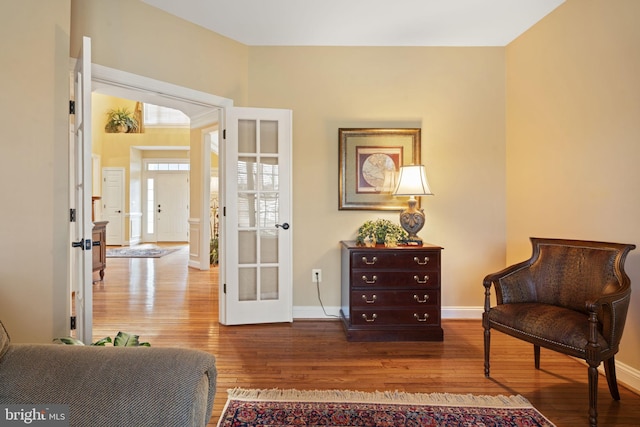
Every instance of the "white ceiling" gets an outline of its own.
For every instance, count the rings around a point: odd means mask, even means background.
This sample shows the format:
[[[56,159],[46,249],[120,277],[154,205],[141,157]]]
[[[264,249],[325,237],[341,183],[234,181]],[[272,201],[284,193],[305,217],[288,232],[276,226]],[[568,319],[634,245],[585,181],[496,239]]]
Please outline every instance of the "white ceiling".
[[[249,46],[505,46],[565,1],[563,0],[179,0],[141,0],[146,3]]]

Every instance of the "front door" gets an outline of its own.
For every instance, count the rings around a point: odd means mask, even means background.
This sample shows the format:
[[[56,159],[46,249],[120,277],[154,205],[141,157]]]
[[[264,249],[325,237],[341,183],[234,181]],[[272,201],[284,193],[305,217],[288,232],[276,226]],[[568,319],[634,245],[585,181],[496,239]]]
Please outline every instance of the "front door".
[[[169,172],[165,173],[157,173],[155,177],[156,199],[157,241],[166,242],[188,242],[189,185],[187,172]]]
[[[287,110],[248,108],[227,108],[226,113],[226,136],[224,144],[224,163],[225,194],[223,212],[224,239],[221,254],[224,266],[221,283],[222,291],[220,317],[221,323],[229,325],[240,324],[286,322],[292,322],[292,274],[291,169],[292,112]]]

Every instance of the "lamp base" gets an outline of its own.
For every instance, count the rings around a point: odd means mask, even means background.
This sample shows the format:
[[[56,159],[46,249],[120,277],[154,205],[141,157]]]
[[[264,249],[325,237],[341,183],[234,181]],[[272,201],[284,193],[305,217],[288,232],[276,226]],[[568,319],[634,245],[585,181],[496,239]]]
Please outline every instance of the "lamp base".
[[[400,224],[408,234],[407,243],[412,244],[410,243],[422,245],[423,241],[416,234],[423,228],[425,221],[425,215],[423,209],[416,209],[417,202],[414,197],[411,197],[408,202],[408,209],[404,210],[400,215]]]

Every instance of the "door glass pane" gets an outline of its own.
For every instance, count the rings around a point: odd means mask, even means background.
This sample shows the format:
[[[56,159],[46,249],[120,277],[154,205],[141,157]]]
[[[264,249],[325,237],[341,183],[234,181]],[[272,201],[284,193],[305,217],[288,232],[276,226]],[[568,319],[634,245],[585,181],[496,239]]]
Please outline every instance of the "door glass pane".
[[[253,193],[238,193],[238,227],[255,227],[257,224],[257,215],[256,211],[257,201],[257,194]]]
[[[278,153],[278,121],[270,121],[264,120],[260,122],[260,153]]]
[[[155,203],[154,194],[155,196],[154,179],[152,178],[147,179],[146,206],[146,222],[145,220],[147,234],[154,234],[155,216]]]
[[[278,230],[263,230],[260,234],[260,257],[262,263],[278,263]]]
[[[238,120],[238,152],[243,153],[257,153],[257,148],[256,134],[257,125],[256,120],[248,120]]]
[[[260,295],[261,300],[277,300],[279,297],[278,274],[278,267],[264,267],[260,269],[261,278]]]
[[[278,158],[274,157],[261,157],[260,169],[261,173],[260,182],[262,191],[278,191],[279,189],[278,183],[279,185],[278,177],[279,171],[278,162]]]
[[[244,231],[240,230],[238,233],[238,258],[239,264],[255,264],[258,262],[257,255],[257,231]]]
[[[278,193],[266,193],[262,192],[264,193],[260,193],[259,207],[260,219],[260,226],[266,228],[274,228],[279,219],[278,216]]]
[[[255,156],[252,157],[244,156],[238,158],[238,191],[257,190],[258,176],[258,171],[257,160]]]
[[[255,267],[248,268],[239,268],[238,275],[238,289],[239,293],[238,297],[239,301],[256,301],[258,293],[257,292],[257,271]]]

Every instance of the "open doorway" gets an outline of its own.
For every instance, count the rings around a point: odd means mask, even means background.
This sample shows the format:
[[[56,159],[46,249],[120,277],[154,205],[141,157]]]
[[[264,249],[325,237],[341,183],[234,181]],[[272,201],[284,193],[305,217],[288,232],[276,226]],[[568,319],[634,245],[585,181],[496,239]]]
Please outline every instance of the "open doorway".
[[[189,229],[190,258],[189,266],[207,270],[209,263],[209,250],[211,235],[209,224],[210,213],[211,143],[211,129],[217,130],[225,108],[233,105],[232,100],[181,87],[94,64],[92,68],[92,92],[128,99],[133,99],[180,110],[190,118],[191,143],[189,156],[192,167],[191,177],[192,182],[190,198]],[[217,170],[221,172],[225,169],[220,163]],[[194,134],[199,141],[194,143]],[[195,176],[198,183],[192,183]]]
[[[211,179],[212,171],[222,173],[224,166],[216,161],[212,166],[212,146],[217,150],[218,125],[222,120],[224,109],[234,104],[231,100],[131,74],[93,64],[92,91],[120,98],[132,99],[178,109],[188,115],[190,122],[189,132],[190,136],[189,152],[190,174],[192,180],[197,179],[197,185],[191,184],[188,239],[189,267],[207,271],[210,265],[211,245],[212,235],[218,237],[220,228],[218,224],[212,223],[212,215],[217,215],[217,208],[222,202],[223,193],[215,191],[217,206],[211,206],[212,195],[211,186],[216,182]],[[130,216],[127,221],[127,227],[136,226]],[[219,182],[223,180],[220,176],[215,176]],[[141,184],[139,191],[144,191]]]

